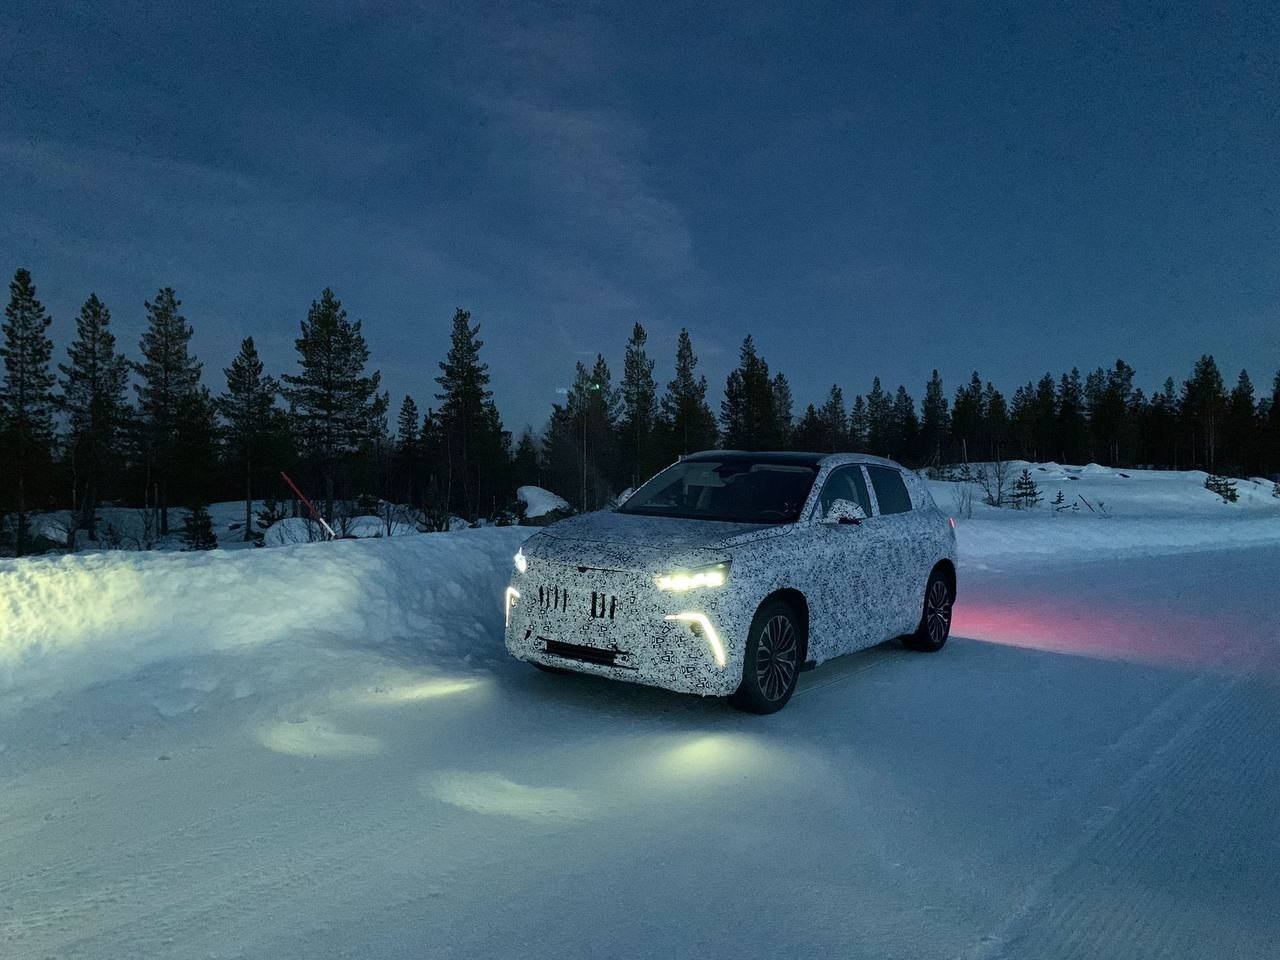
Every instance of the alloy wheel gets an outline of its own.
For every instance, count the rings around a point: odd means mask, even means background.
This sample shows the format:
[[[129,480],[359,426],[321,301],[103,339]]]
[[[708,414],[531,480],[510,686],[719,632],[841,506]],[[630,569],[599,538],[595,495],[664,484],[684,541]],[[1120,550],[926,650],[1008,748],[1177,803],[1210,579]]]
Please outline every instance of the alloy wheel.
[[[757,643],[756,666],[756,678],[760,691],[769,701],[777,701],[786,696],[796,676],[798,651],[797,634],[791,619],[783,615],[776,615],[767,622],[761,632]]]
[[[937,579],[932,584],[926,597],[925,620],[926,629],[930,642],[936,645],[941,645],[948,635],[952,612],[952,604],[949,590],[943,579]]]

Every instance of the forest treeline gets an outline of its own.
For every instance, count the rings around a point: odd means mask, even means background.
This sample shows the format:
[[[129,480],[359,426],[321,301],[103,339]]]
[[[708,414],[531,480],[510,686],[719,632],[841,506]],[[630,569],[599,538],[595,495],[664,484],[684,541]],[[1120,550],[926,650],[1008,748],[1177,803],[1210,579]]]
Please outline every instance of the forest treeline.
[[[364,331],[329,288],[310,307],[298,330],[296,368],[268,374],[250,336],[219,373],[209,372],[191,350],[192,328],[173,289],[165,287],[145,304],[146,328],[131,354],[115,341],[109,307],[91,293],[76,317],[74,338],[57,356],[48,332],[51,321],[28,271],[19,268],[10,284],[0,352],[5,369],[0,394],[0,510],[7,549],[21,554],[35,547],[27,518],[35,511],[70,510],[74,526],[96,540],[96,512],[103,503],[140,507],[154,515],[158,535],[168,532],[170,508],[216,501],[289,496],[280,472],[289,473],[329,519],[360,496],[413,506],[428,524],[456,515],[472,520],[512,516],[516,487],[531,483],[553,490],[581,510],[595,509],[685,453],[715,447],[746,449],[860,450],[885,455],[912,466],[1012,458],[1126,466],[1201,468],[1220,474],[1253,475],[1280,472],[1280,372],[1261,398],[1243,369],[1228,388],[1211,354],[1200,357],[1180,385],[1171,376],[1149,394],[1135,384],[1135,370],[1122,360],[1083,375],[1077,369],[1025,383],[1007,394],[975,372],[950,395],[935,370],[918,402],[905,386],[887,387],[877,378],[849,399],[841,385],[799,410],[785,374],[772,371],[748,334],[715,409],[687,329],[677,337],[673,378],[660,388],[646,331],[636,323],[617,378],[602,355],[576,368],[574,381],[537,436],[528,430],[513,438],[493,401],[479,326],[463,308],[455,311],[448,353],[419,397],[404,396],[395,408],[372,366]]]

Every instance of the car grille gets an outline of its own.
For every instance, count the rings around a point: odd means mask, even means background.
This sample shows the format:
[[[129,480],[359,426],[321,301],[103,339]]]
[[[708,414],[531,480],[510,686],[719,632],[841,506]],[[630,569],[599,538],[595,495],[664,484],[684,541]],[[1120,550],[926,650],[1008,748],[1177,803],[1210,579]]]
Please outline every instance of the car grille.
[[[570,608],[570,592],[563,587],[542,585],[538,587],[537,602],[542,609],[568,612]],[[614,620],[617,614],[619,605],[617,596],[599,591],[592,591],[590,599],[590,618],[595,619],[603,619]]]

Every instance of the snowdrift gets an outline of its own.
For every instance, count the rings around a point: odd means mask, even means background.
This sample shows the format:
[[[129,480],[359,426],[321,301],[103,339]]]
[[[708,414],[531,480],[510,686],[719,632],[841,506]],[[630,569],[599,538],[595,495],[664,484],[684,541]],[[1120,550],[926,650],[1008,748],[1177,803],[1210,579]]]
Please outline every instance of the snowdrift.
[[[129,674],[156,661],[263,646],[281,640],[381,643],[412,639],[436,649],[460,653],[501,615],[501,599],[513,553],[531,530],[507,527],[370,540],[291,545],[271,550],[188,553],[119,551],[0,562],[0,707],[8,707]]]

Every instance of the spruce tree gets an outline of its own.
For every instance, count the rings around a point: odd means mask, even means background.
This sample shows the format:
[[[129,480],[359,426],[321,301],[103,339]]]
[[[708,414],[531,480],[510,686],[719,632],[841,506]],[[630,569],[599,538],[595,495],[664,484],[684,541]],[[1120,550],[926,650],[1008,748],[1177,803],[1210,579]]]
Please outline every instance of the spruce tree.
[[[665,443],[664,461],[670,462],[684,455],[712,448],[717,445],[717,431],[715,418],[706,400],[708,385],[705,376],[696,376],[695,371],[698,363],[687,329],[682,329],[678,337],[674,377],[668,384],[661,402],[660,430]]]
[[[178,423],[180,410],[198,389],[202,365],[191,356],[189,347],[193,331],[179,311],[181,305],[172,288],[159,289],[154,301],[144,302],[148,324],[139,342],[143,362],[132,364],[141,381],[136,384],[142,452],[146,466],[146,502],[155,504],[159,511],[159,530],[162,535],[168,533],[168,508],[175,477],[175,462],[179,455],[178,445],[186,439],[179,434]]]
[[[922,414],[920,436],[920,446],[923,459],[934,466],[939,466],[949,443],[950,419],[948,404],[938,370],[934,369],[926,387],[922,407]]]
[[[626,347],[621,387],[622,415],[620,427],[620,449],[622,473],[633,488],[651,475],[658,465],[655,447],[655,427],[658,413],[657,398],[657,387],[653,374],[655,362],[648,358],[646,350],[647,335],[642,325],[636,323]]]
[[[224,423],[222,433],[228,462],[239,467],[242,478],[245,507],[244,540],[254,540],[253,509],[255,471],[260,471],[262,457],[269,444],[275,422],[273,410],[280,389],[277,381],[264,373],[264,366],[258,354],[252,336],[243,340],[238,354],[224,371],[227,387],[214,404]]]
[[[1032,460],[1036,459],[1036,410],[1035,387],[1029,382],[1017,388],[1009,411],[1010,427],[1011,451],[1017,456]]]
[[[0,357],[4,363],[4,377],[0,392],[0,428],[4,429],[0,454],[12,479],[12,489],[7,476],[1,484],[6,495],[11,488],[16,511],[15,548],[17,555],[22,556],[29,547],[29,509],[33,502],[45,499],[42,487],[47,479],[53,440],[54,378],[49,368],[53,345],[47,334],[51,319],[36,296],[36,290],[28,270],[19,268],[10,284],[10,298],[6,308]]]
[[[218,545],[211,518],[204,502],[198,501],[191,506],[180,535],[184,551],[203,551],[216,549]]]
[[[369,353],[359,321],[351,322],[332,290],[325,287],[319,300],[313,302],[301,327],[301,335],[295,342],[302,372],[284,376],[284,395],[295,410],[303,453],[316,465],[322,479],[325,517],[332,521],[335,486],[343,459],[372,443],[382,432],[388,397],[378,393],[380,372],[366,373]]]
[[[741,347],[739,367],[731,372],[726,381],[725,396],[721,406],[721,426],[725,448],[755,450],[768,449],[780,443],[782,428],[777,405],[780,398],[776,394],[767,363],[758,353],[751,335],[746,335]],[[790,400],[789,386],[783,399]]]
[[[773,413],[772,435],[767,445],[769,449],[786,450],[791,448],[791,435],[793,427],[793,397],[789,382],[783,373],[779,372],[772,377],[771,386]]]
[[[446,445],[444,470],[446,498],[450,507],[474,522],[483,510],[495,505],[497,491],[504,489],[508,467],[509,436],[505,433],[488,385],[490,381],[487,365],[479,360],[483,342],[478,337],[479,325],[472,326],[470,313],[458,307],[452,320],[451,345],[445,361],[440,363],[441,375],[435,379],[442,390],[435,396],[441,403],[438,413]]]
[[[869,426],[866,401],[862,394],[856,394],[850,409],[849,424],[849,448],[853,451],[864,451],[868,449],[869,437]]]
[[[1280,370],[1275,375],[1273,382],[1272,394],[1269,402],[1266,421],[1267,425],[1268,470],[1272,473],[1280,473]]]
[[[1024,468],[1021,474],[1015,482],[1011,499],[1015,509],[1028,509],[1033,507],[1043,500],[1038,487],[1028,470]],[[1059,490],[1059,500],[1054,502],[1056,506],[1060,506],[1061,492]]]
[[[110,329],[110,312],[96,295],[92,293],[82,306],[76,322],[76,338],[68,348],[68,364],[59,364],[61,392],[58,403],[68,420],[68,458],[73,478],[74,507],[78,514],[76,528],[89,531],[90,540],[96,540],[95,516],[102,489],[110,480],[120,459],[120,440],[127,416],[125,396],[129,371],[128,359],[116,353],[116,340]]]
[[[541,468],[537,446],[531,430],[527,427],[521,435],[514,452],[513,459],[513,475],[516,486],[533,485],[541,486]]]
[[[1227,405],[1225,389],[1221,375],[1212,355],[1203,355],[1195,364],[1191,378],[1184,382],[1179,413],[1191,452],[1191,462],[1213,471],[1217,463],[1220,429]]]
[[[879,377],[874,377],[871,390],[867,393],[866,410],[868,445],[870,452],[882,456],[891,456],[893,444],[893,401],[883,389]]]
[[[984,389],[982,403],[984,411],[982,434],[983,442],[989,459],[996,461],[1007,459],[1005,448],[1008,439],[1010,424],[1008,410],[1004,395],[989,381]]]
[[[1253,385],[1246,371],[1241,370],[1236,384],[1229,397],[1225,414],[1225,454],[1227,461],[1235,466],[1242,474],[1251,475],[1257,467],[1258,459],[1256,454],[1257,440],[1260,432]]]
[[[411,396],[406,395],[402,401],[397,418],[395,453],[397,481],[396,500],[402,495],[410,504],[418,505],[420,501],[420,479],[422,455],[421,446],[421,422],[418,408]]]
[[[982,381],[978,371],[974,370],[968,384],[957,389],[953,403],[951,420],[952,434],[957,448],[956,455],[965,462],[981,455],[980,442],[985,416]]]
[[[1033,457],[1041,461],[1050,460],[1060,455],[1061,447],[1057,442],[1057,426],[1058,412],[1056,383],[1052,374],[1048,372],[1036,384],[1034,402],[1034,419],[1035,423]]]
[[[792,439],[794,450],[824,452],[834,449],[829,425],[812,403],[809,403],[793,431]]]
[[[900,462],[911,464],[918,462],[919,434],[920,430],[914,400],[903,385],[899,385],[895,394],[891,411],[891,455]]]
[[[849,450],[849,426],[845,408],[842,389],[833,383],[819,416],[823,428],[822,447],[802,447],[797,443],[797,449],[815,449],[823,451],[837,452]]]
[[[1057,415],[1056,427],[1058,449],[1054,458],[1064,463],[1081,463],[1086,459],[1087,437],[1087,423],[1085,418],[1083,393],[1079,371],[1073,368],[1070,374],[1063,373],[1060,380],[1056,399]]]

